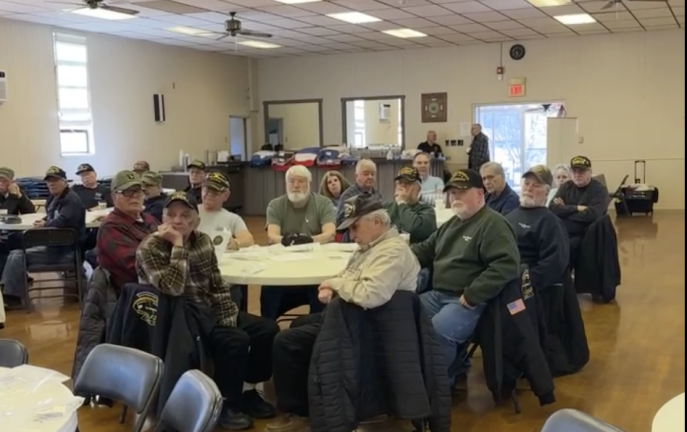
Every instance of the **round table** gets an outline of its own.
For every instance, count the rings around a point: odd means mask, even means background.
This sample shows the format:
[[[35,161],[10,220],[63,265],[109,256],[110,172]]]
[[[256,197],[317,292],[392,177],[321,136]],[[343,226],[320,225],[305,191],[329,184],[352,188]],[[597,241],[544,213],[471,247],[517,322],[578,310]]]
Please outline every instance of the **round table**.
[[[0,222],[0,231],[25,231],[34,228],[34,222],[44,219],[47,215],[44,213],[31,213],[33,214],[20,215],[21,223],[13,224],[9,224]],[[98,228],[100,225],[100,221],[95,219],[106,216],[113,209],[109,208],[108,209],[96,210],[86,212],[86,228]]]
[[[231,256],[235,253],[225,253],[222,257],[219,266],[223,278],[232,284],[241,285],[284,286],[310,286],[319,284],[344,270],[352,252],[341,251],[325,245],[315,251],[309,252],[291,252],[280,250],[274,254],[269,251],[270,247],[264,248],[256,248],[246,252],[250,254],[253,250],[257,254],[251,259],[236,259]],[[285,257],[278,261],[277,257]]]
[[[653,420],[651,432],[685,432],[685,393],[682,393],[669,401],[662,406],[656,414]]]

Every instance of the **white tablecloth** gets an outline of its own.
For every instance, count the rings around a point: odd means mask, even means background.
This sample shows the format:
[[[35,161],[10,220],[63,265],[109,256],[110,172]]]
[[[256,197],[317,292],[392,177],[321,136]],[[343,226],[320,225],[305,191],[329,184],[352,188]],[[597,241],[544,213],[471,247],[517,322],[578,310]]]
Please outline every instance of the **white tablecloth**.
[[[651,432],[685,432],[685,393],[682,393],[669,401],[660,408],[653,420]]]
[[[316,285],[344,270],[352,252],[358,245],[333,243],[325,245],[308,245],[285,248],[280,245],[265,247],[254,247],[235,252],[224,253],[220,261],[219,266],[223,277],[230,283],[244,285],[281,286],[293,286]]]
[[[449,209],[436,209],[436,217],[437,227],[441,226],[454,216],[453,210]]]
[[[46,213],[33,213],[35,214],[20,215],[22,222],[18,224],[12,224],[0,223],[0,231],[25,231],[34,228],[33,223],[46,217]],[[98,228],[100,225],[100,221],[95,220],[105,216],[113,210],[109,207],[108,209],[96,210],[86,212],[86,224],[87,228]]]

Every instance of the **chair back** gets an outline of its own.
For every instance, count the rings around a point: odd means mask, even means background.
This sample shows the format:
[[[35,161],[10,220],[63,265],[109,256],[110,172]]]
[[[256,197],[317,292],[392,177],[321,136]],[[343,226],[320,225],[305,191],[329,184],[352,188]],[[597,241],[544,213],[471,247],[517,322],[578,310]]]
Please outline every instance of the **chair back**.
[[[550,416],[545,423],[541,432],[624,432],[619,429],[580,411],[572,409],[561,409]]]
[[[163,362],[159,358],[147,353],[131,348],[108,344],[102,344],[95,347],[87,357],[77,377],[74,386],[74,393],[82,395],[95,395],[119,401],[134,409],[140,416],[134,431],[138,430],[142,427],[150,405],[157,393],[163,372]]]
[[[72,228],[60,228],[45,227],[41,228],[36,228],[28,230],[23,233],[23,240],[24,248],[27,249],[32,247],[43,246],[57,247],[62,246],[72,246],[76,248],[78,245],[79,238],[76,230]]]
[[[28,352],[24,345],[15,340],[9,339],[0,339],[0,367],[12,368],[18,366],[23,365],[28,363]]]
[[[222,395],[216,385],[209,377],[199,370],[191,370],[184,373],[177,382],[161,413],[160,420],[154,432],[163,432],[167,426],[179,432],[212,432],[215,428],[220,415],[223,403]]]

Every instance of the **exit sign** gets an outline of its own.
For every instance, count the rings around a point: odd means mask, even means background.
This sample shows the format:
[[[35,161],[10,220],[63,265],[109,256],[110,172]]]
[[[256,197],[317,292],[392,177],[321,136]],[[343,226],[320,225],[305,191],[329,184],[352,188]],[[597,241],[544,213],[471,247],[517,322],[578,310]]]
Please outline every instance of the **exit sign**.
[[[525,96],[525,78],[515,78],[508,81],[508,87],[509,97],[521,97]]]

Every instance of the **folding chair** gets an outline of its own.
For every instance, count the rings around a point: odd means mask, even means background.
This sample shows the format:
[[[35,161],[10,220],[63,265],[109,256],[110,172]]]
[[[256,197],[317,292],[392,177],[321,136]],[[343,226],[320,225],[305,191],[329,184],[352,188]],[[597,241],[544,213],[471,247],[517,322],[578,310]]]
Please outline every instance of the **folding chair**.
[[[190,370],[183,374],[177,382],[162,411],[159,422],[155,428],[154,432],[165,432],[167,425],[180,432],[212,432],[217,424],[223,404],[223,398],[215,383],[206,375],[198,370]]]
[[[9,339],[0,339],[0,367],[12,368],[18,366],[23,365],[28,363],[28,352],[24,345],[15,340]]]

